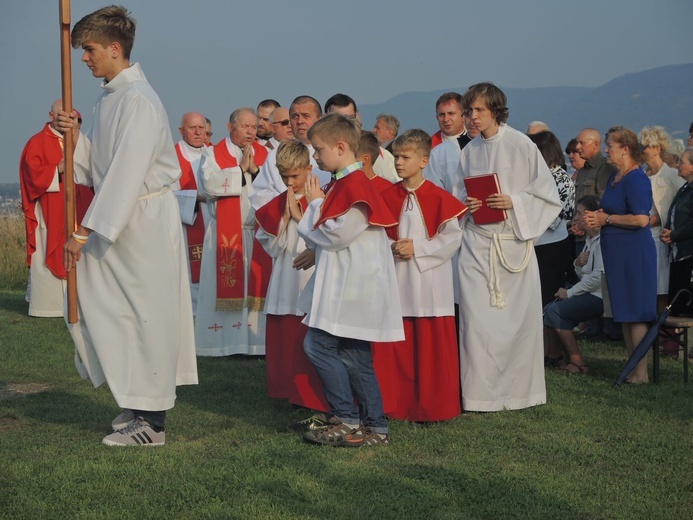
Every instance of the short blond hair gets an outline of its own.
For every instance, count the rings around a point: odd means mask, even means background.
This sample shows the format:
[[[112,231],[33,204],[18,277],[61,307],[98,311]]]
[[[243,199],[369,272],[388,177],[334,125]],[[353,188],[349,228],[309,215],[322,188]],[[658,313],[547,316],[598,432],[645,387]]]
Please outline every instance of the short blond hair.
[[[105,47],[116,41],[121,45],[124,59],[129,59],[134,42],[136,27],[136,21],[124,6],[111,5],[100,9],[90,14],[85,16],[76,23],[71,34],[71,43],[73,48],[80,48],[85,42],[93,41]]]
[[[310,152],[306,145],[297,139],[282,141],[277,150],[276,159],[276,166],[280,173],[288,171],[294,168],[307,168],[310,164]]]
[[[319,119],[308,131],[308,139],[312,140],[316,136],[329,145],[334,146],[340,141],[345,142],[352,152],[357,153],[359,148],[360,132],[355,123],[339,113],[330,113]]]
[[[431,138],[428,133],[421,129],[410,129],[398,136],[392,143],[393,154],[397,154],[401,150],[408,149],[412,149],[419,153],[425,157],[429,157],[431,150]]]
[[[663,126],[644,126],[638,134],[638,139],[641,145],[646,146],[659,146],[662,152],[667,151],[671,144],[671,138]]]

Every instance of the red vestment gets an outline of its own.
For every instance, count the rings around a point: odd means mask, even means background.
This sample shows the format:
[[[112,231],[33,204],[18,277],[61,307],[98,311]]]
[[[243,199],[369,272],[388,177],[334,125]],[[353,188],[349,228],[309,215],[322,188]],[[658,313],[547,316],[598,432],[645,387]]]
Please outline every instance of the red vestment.
[[[443,142],[442,131],[443,130],[440,130],[436,132],[431,136],[431,149],[433,149],[437,146],[441,144]]]
[[[204,244],[205,226],[204,219],[200,210],[199,200],[195,207],[196,219],[192,225],[184,225],[184,229],[186,233],[187,239],[188,259],[190,267],[191,279],[191,283],[199,283],[203,244]],[[180,143],[177,143],[175,147],[182,173],[179,183],[182,190],[193,190],[197,191],[197,184],[194,171],[191,164],[184,156],[180,148]]]
[[[255,239],[252,255],[248,285],[248,299],[243,298],[245,285],[243,263],[242,224],[240,196],[221,197],[217,202],[217,306],[218,310],[240,310],[245,305],[252,310],[262,310],[271,272],[271,259]],[[225,138],[214,146],[215,160],[221,169],[236,167],[239,163],[227,147]],[[268,150],[257,142],[252,142],[256,166],[261,166],[267,158]]]
[[[27,246],[27,265],[31,265],[31,255],[36,251],[36,231],[38,222],[35,211],[36,203],[40,201],[43,218],[46,224],[47,237],[45,265],[57,278],[66,279],[66,274],[63,263],[63,246],[65,242],[65,198],[64,185],[61,178],[59,184],[59,191],[47,192],[55,176],[56,169],[63,157],[61,137],[55,134],[47,123],[42,131],[32,137],[25,146],[20,161],[20,182],[23,210],[25,217],[25,223]],[[93,197],[93,192],[87,187],[76,185],[75,189],[77,212],[77,223],[81,221]]]

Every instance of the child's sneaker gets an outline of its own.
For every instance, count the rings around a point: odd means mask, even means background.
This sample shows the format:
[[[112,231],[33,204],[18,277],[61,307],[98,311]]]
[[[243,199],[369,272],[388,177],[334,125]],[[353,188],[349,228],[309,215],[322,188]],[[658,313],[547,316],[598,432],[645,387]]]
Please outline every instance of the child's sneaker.
[[[165,431],[163,430],[156,432],[150,424],[140,417],[138,417],[125,428],[108,435],[102,440],[103,444],[110,446],[159,446],[165,444]]]
[[[303,435],[303,439],[313,443],[338,447],[358,447],[362,445],[364,441],[364,432],[363,427],[351,428],[342,423],[338,424],[333,424],[319,430],[306,431]]]
[[[386,434],[380,434],[375,432],[370,428],[366,428],[364,436],[363,446],[370,446],[389,445],[389,436]]]

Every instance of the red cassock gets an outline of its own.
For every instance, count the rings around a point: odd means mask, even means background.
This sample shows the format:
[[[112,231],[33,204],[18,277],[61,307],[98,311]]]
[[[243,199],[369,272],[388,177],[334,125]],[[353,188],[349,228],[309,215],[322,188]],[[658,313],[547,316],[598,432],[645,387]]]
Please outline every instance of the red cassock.
[[[303,316],[266,314],[265,356],[267,392],[269,398],[285,398],[295,405],[324,412],[330,409],[325,397],[322,384],[312,364],[303,351],[303,343],[308,327],[302,323]],[[280,229],[280,222],[286,206],[287,190],[256,211],[256,218],[261,228],[270,235],[277,236]],[[298,201],[303,211],[305,211],[307,203],[304,197]]]
[[[459,358],[456,323],[454,316],[405,317],[403,321],[405,334],[405,341],[390,343],[373,343],[373,363],[381,389],[385,414],[392,418],[421,422],[448,420],[461,414]],[[466,207],[453,196],[427,181],[415,191],[429,239],[434,237],[446,222],[464,215]],[[383,193],[383,198],[393,214],[400,215],[407,200],[408,191],[400,183]],[[398,228],[388,228],[388,235],[394,240],[399,239]]]
[[[66,279],[66,274],[63,264],[63,246],[65,242],[65,198],[64,185],[61,178],[58,192],[47,192],[54,178],[57,166],[63,158],[62,139],[51,130],[47,123],[43,130],[30,139],[23,150],[20,162],[20,181],[23,211],[25,216],[25,223],[27,246],[27,265],[31,265],[31,255],[36,251],[36,232],[38,223],[35,211],[37,202],[40,201],[47,232],[46,256],[45,261],[47,267],[57,278]],[[93,197],[93,191],[85,186],[75,185],[77,222],[80,223]]]

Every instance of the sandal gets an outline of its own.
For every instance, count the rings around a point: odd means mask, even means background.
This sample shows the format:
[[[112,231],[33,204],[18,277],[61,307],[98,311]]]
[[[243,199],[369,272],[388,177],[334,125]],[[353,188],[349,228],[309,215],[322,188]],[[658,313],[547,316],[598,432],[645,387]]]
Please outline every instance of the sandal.
[[[306,431],[303,435],[303,439],[312,443],[332,446],[353,447],[358,447],[362,445],[364,441],[364,428],[360,427],[352,429],[341,423],[339,424],[333,424],[323,429]]]
[[[583,375],[588,374],[588,368],[584,365],[578,365],[572,362],[560,367],[559,369],[572,374]]]

